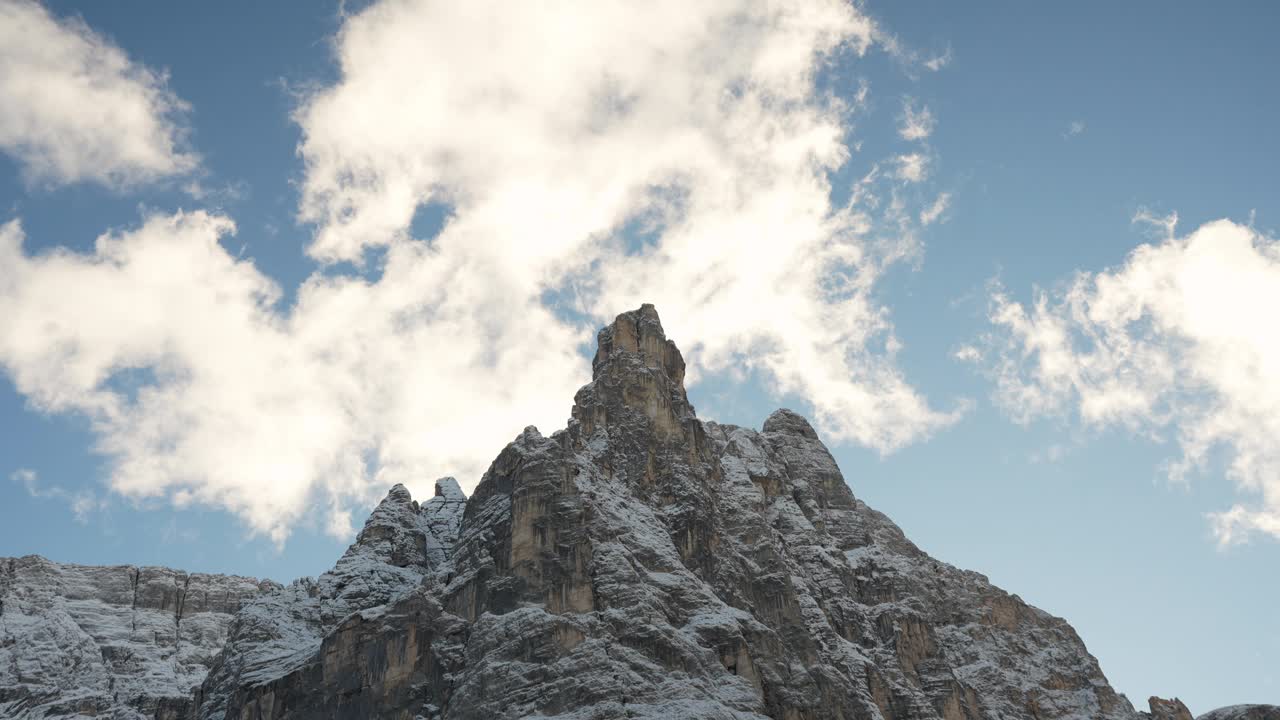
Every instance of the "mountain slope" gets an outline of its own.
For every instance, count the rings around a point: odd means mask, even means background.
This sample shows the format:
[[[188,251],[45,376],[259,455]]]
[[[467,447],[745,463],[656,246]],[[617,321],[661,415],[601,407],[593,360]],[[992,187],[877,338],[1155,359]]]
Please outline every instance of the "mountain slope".
[[[0,718],[23,718],[104,716],[121,719],[184,717],[192,711],[192,696],[224,644],[233,615],[246,599],[279,586],[244,577],[187,573],[160,567],[100,567],[53,563],[36,555],[19,558],[0,558]]]
[[[892,522],[854,497],[828,452],[804,418],[783,409],[769,417],[761,431],[698,421],[683,388],[684,362],[650,305],[620,317],[600,333],[591,382],[577,393],[569,426],[547,437],[530,426],[500,453],[465,506],[457,539],[445,561],[423,564],[421,580],[390,602],[367,602],[331,630],[304,662],[294,657],[268,680],[251,675],[235,689],[228,704],[205,703],[201,717],[272,718],[326,717],[541,718],[701,717],[706,718],[1137,718],[1129,702],[1114,692],[1070,625],[994,587],[984,577],[934,560],[911,544]],[[226,662],[239,662],[233,641]]]

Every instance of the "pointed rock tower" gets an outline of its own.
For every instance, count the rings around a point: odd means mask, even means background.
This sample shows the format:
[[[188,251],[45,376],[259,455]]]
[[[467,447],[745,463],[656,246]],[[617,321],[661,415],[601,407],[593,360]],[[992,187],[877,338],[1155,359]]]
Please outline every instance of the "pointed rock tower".
[[[1070,625],[992,586],[985,577],[940,563],[916,548],[890,520],[855,498],[827,450],[805,418],[784,409],[768,417],[760,431],[698,420],[683,387],[685,363],[650,304],[619,317],[600,333],[591,382],[577,393],[568,427],[547,437],[531,426],[500,452],[466,503],[455,483],[442,481],[435,497],[419,509],[402,487],[394,489],[332,573],[254,601],[239,614],[224,656],[202,689],[200,717],[272,720],[291,718],[574,719],[650,718],[955,720],[1139,717],[1125,697],[1116,695]]]

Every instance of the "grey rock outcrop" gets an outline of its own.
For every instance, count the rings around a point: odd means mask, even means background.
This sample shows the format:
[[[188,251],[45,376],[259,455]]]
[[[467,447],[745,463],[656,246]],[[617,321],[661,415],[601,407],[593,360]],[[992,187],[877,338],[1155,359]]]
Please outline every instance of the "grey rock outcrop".
[[[772,414],[760,431],[699,421],[684,392],[684,360],[647,304],[601,331],[591,382],[577,393],[567,428],[548,436],[529,426],[497,456],[455,524],[438,525],[420,512],[396,527],[422,528],[450,550],[403,571],[415,578],[337,603],[330,589],[257,600],[242,611],[223,663],[255,671],[210,674],[200,717],[248,720],[361,717],[466,719],[523,718],[928,719],[1061,718],[1138,719],[1130,703],[1112,689],[1070,625],[991,585],[985,577],[940,563],[915,547],[891,521],[856,498],[808,421],[785,409]],[[329,603],[335,623],[315,624],[285,663],[259,651],[263,628],[292,604]],[[410,503],[396,489],[387,502]]]
[[[160,567],[98,567],[55,563],[37,556],[0,559],[0,718],[109,717],[121,720],[186,717],[193,709],[192,691],[199,687],[224,644],[232,617],[247,599],[279,586],[250,578],[182,572]]]
[[[1149,712],[1139,714],[1143,717],[1152,720],[1195,720],[1188,708],[1177,698],[1169,700],[1153,696],[1148,699]]]
[[[230,627],[224,653],[218,659],[196,696],[200,717],[241,717],[245,703],[262,702],[262,688],[270,688],[283,677],[293,677],[318,661],[323,641],[354,613],[384,606],[420,585],[424,578],[446,565],[458,532],[466,497],[453,477],[436,481],[436,496],[420,507],[403,485],[396,485],[372,513],[357,538],[332,570],[315,579],[303,578],[275,592],[262,595],[246,603]]]

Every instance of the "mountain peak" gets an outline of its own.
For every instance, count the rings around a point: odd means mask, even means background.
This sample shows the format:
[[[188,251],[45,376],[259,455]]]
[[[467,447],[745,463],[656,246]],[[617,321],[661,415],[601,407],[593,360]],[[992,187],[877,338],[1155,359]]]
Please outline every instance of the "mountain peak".
[[[407,504],[413,500],[411,493],[405,485],[398,483],[390,488],[388,494],[380,504],[390,503]]]
[[[683,358],[675,343],[667,338],[657,311],[654,305],[645,302],[639,309],[619,314],[611,324],[600,330],[597,337],[598,345],[593,362],[593,377],[597,377],[606,365],[620,357],[635,356],[647,367],[662,371],[675,383],[683,389],[685,366]]]
[[[435,480],[434,497],[442,497],[448,500],[465,501],[466,497],[457,480],[451,476],[446,476]]]
[[[633,422],[644,417],[660,438],[673,439],[684,436],[697,422],[684,388],[685,362],[675,343],[667,338],[655,306],[645,303],[638,309],[619,314],[612,323],[598,332],[598,348],[593,360],[593,381],[576,393],[573,417],[584,436],[590,436],[598,429],[633,427]]]
[[[801,436],[812,439],[818,439],[817,433],[805,417],[787,408],[780,408],[772,413],[763,424],[762,430],[766,433],[781,433]]]

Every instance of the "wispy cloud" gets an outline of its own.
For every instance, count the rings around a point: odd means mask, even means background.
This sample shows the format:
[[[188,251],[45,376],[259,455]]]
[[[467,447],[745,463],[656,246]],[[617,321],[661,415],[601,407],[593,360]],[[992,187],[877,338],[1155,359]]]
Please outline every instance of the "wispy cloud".
[[[250,194],[250,187],[247,182],[241,181],[210,186],[198,178],[189,181],[182,186],[183,192],[193,199],[201,203],[207,208],[223,208],[240,202],[248,198]]]
[[[185,147],[183,118],[189,106],[168,89],[165,75],[129,59],[125,52],[75,18],[57,19],[42,4],[28,0],[0,0],[0,135],[0,149],[15,157],[29,183],[55,186],[84,181],[119,188],[192,172],[200,161]]]
[[[920,211],[919,222],[921,226],[929,226],[942,219],[950,204],[950,194],[945,192],[938,195],[934,202]]]
[[[929,71],[937,72],[950,65],[953,59],[952,48],[948,47],[942,54],[934,56],[924,61],[924,65]]]
[[[1218,541],[1228,545],[1260,532],[1280,539],[1280,401],[1280,336],[1274,330],[1274,309],[1280,306],[1280,243],[1248,226],[1224,220],[1208,223],[1183,237],[1176,234],[1176,216],[1160,217],[1141,212],[1137,220],[1157,228],[1158,239],[1138,247],[1119,268],[1079,274],[1062,293],[1038,291],[1030,305],[1019,304],[998,286],[991,298],[991,320],[995,328],[981,354],[997,379],[997,400],[1015,418],[1022,421],[1045,415],[1071,415],[1089,427],[1119,427],[1160,437],[1173,436],[1182,452],[1168,467],[1170,478],[1184,482],[1192,471],[1208,469],[1213,449],[1222,447],[1228,458],[1226,471],[1242,495],[1242,502],[1210,515]],[[978,359],[977,349],[964,352],[966,359]]]
[[[1086,129],[1086,125],[1084,121],[1080,120],[1074,120],[1069,125],[1067,129],[1063,134],[1064,139],[1068,139],[1083,134]]]
[[[894,172],[896,177],[908,183],[920,183],[928,177],[929,167],[929,156],[923,153],[915,152],[900,155],[894,158],[895,168]]]
[[[39,492],[37,473],[30,469],[24,468],[20,468],[11,473],[10,478],[11,481],[21,484],[30,496],[37,496]]]
[[[899,134],[902,138],[909,141],[922,141],[927,139],[933,131],[935,124],[934,117],[928,108],[923,106],[917,108],[915,101],[909,99],[904,102]]]
[[[105,509],[108,502],[92,490],[84,489],[70,492],[59,486],[42,486],[36,471],[26,468],[20,468],[11,473],[10,480],[22,485],[29,496],[34,498],[56,500],[64,503],[74,516],[76,521],[81,524],[87,524],[93,513]]]

